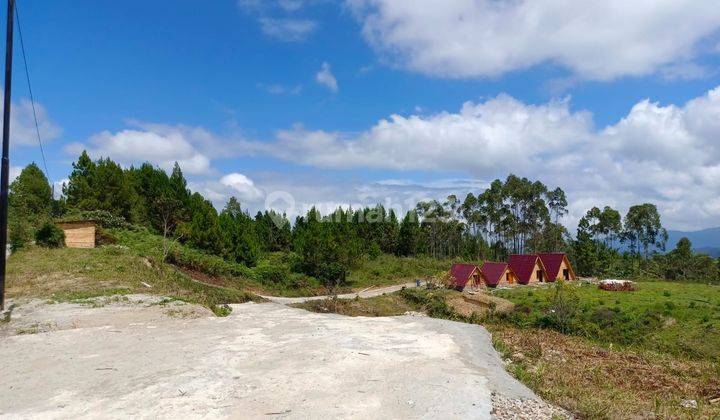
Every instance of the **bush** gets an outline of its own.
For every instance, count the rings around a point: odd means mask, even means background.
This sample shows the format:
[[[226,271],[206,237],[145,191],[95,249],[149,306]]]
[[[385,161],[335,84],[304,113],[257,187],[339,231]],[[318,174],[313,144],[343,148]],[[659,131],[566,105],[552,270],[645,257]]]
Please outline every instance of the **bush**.
[[[382,253],[382,252],[379,245],[378,244],[373,242],[370,246],[367,253],[370,260],[376,260]]]
[[[16,220],[11,220],[9,223],[9,230],[8,237],[10,245],[12,250],[15,251],[27,245],[30,241],[32,237],[31,228],[30,224],[24,221]]]
[[[288,278],[290,273],[286,266],[279,264],[275,264],[268,261],[261,261],[253,270],[256,279],[262,283],[271,284],[284,284]]]
[[[540,320],[543,325],[557,330],[563,333],[568,333],[572,328],[573,323],[576,321],[576,317],[579,311],[579,298],[575,292],[571,287],[562,281],[557,281],[554,287],[554,292],[551,298],[548,314]]]
[[[65,236],[64,231],[52,223],[46,221],[35,234],[36,245],[52,248],[57,248],[65,245]]]
[[[97,221],[102,228],[115,228],[132,229],[135,227],[127,222],[123,217],[114,215],[108,211],[102,210],[94,210],[90,211],[81,211],[73,212],[61,218],[62,221],[93,220]]]

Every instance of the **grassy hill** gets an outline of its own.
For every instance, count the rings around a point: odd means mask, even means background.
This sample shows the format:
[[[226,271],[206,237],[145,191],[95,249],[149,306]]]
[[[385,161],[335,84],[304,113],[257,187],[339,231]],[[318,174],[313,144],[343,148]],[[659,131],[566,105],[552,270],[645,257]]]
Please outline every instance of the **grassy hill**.
[[[202,304],[216,310],[224,303],[237,303],[255,299],[258,294],[285,296],[307,296],[325,294],[326,290],[317,279],[293,271],[294,255],[287,253],[266,254],[255,267],[249,268],[177,243],[172,243],[166,262],[162,262],[163,238],[142,229],[116,229],[103,230],[103,244],[94,249],[83,249],[27,247],[11,255],[8,261],[8,296],[17,299],[33,297],[54,300],[75,300],[104,295],[135,293],[156,294]],[[399,283],[433,275],[447,269],[449,262],[419,258],[402,258],[386,255],[371,259],[362,259],[352,271],[344,291],[357,290],[375,286]]]
[[[568,284],[568,293],[577,297],[577,307],[573,309],[565,326],[559,325],[550,312],[562,310],[553,301],[556,294],[555,286],[536,289],[518,288],[495,291],[496,295],[514,302],[518,309],[507,321],[522,327],[546,327],[560,330],[569,334],[585,337],[606,344],[622,345],[657,351],[690,358],[720,361],[720,286],[711,286],[702,284],[658,281],[654,282],[640,282],[636,292],[611,292],[600,290],[595,284],[579,283]]]
[[[134,250],[122,245],[111,245],[92,249],[51,249],[32,247],[20,250],[9,257],[7,276],[7,296],[15,301],[33,298],[46,299],[50,301],[76,301],[98,296],[137,293],[154,294],[201,304],[221,315],[225,310],[220,305],[228,303],[241,303],[258,298],[242,288],[233,286],[221,287],[201,283],[196,281],[170,266],[154,264],[148,259],[140,255]]]

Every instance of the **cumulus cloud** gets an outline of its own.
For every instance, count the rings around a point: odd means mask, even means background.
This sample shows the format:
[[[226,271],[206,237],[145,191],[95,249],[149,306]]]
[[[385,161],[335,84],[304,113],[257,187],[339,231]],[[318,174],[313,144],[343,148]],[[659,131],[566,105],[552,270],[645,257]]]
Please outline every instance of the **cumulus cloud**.
[[[10,124],[11,130],[11,144],[23,146],[37,146],[38,142],[37,135],[31,102],[27,99],[23,99],[18,102],[13,103],[11,109],[11,120]],[[38,122],[38,126],[43,142],[53,140],[60,136],[62,130],[56,123],[51,120],[46,110],[42,104],[36,102],[35,106]],[[4,105],[0,102],[0,115],[3,111]]]
[[[262,32],[268,36],[282,41],[291,42],[301,42],[307,39],[310,34],[315,31],[317,27],[317,23],[311,20],[303,19],[282,18],[282,19],[264,17],[259,19]]]
[[[494,76],[548,62],[561,66],[583,79],[607,80],[623,76],[641,76],[665,70],[670,77],[697,77],[702,70],[691,61],[698,53],[698,44],[715,36],[720,26],[720,9],[715,0],[676,0],[654,1],[599,0],[577,1],[570,0],[520,1],[472,0],[448,0],[440,2],[407,0],[345,0],[361,23],[364,38],[391,62],[415,71],[436,76],[456,78]]]
[[[211,157],[216,154],[222,154],[222,147],[219,139],[202,129],[183,126],[170,126],[154,124],[144,124],[136,123],[137,128],[123,130],[116,132],[104,131],[92,136],[87,143],[72,143],[65,147],[66,152],[77,155],[83,150],[87,150],[93,158],[108,157],[124,165],[137,164],[148,161],[167,170],[171,169],[175,162],[179,163],[184,172],[191,174],[206,174],[211,173]]]
[[[221,177],[220,182],[221,184],[234,190],[242,200],[255,201],[262,197],[263,193],[256,187],[254,182],[245,175],[238,173],[232,173]]]
[[[256,183],[249,177],[243,174],[237,173],[231,173],[216,179],[190,180],[188,184],[188,188],[193,191],[197,191],[214,204],[216,208],[222,209],[230,198],[234,196],[240,201],[244,209],[253,212],[264,209],[263,205],[264,191],[256,186]]]
[[[310,131],[301,126],[279,131],[275,143],[254,144],[259,150],[269,152],[277,156],[311,165],[332,168],[365,167],[380,169],[411,170],[415,169],[436,170],[458,170],[481,175],[520,166],[528,166],[544,156],[551,156],[554,149],[573,147],[587,141],[592,123],[590,114],[586,112],[571,113],[567,100],[550,102],[544,105],[527,105],[507,95],[501,95],[482,103],[466,102],[457,114],[444,112],[428,116],[407,116],[393,115],[355,137],[340,132]]]
[[[331,70],[330,63],[324,62],[316,75],[316,80],[318,84],[325,87],[334,93],[336,93],[339,89],[336,77],[334,75]]]
[[[679,228],[714,226],[720,218],[717,198],[720,192],[720,86],[682,105],[664,105],[648,100],[640,101],[619,121],[606,127],[596,129],[589,111],[571,111],[568,99],[531,106],[504,94],[479,103],[467,102],[455,113],[444,112],[432,115],[391,116],[358,134],[307,129],[301,126],[279,131],[274,141],[245,143],[247,152],[265,154],[310,166],[335,169],[360,168],[406,171],[434,171],[469,174],[484,181],[511,173],[540,179],[550,186],[560,185],[570,193],[572,221],[593,205],[611,205],[623,208],[642,201],[657,202],[671,226]]]

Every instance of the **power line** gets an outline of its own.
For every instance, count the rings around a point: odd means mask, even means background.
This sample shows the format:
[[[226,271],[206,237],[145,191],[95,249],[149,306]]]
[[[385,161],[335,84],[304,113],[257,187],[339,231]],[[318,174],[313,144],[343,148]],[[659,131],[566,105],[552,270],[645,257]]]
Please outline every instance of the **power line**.
[[[37,137],[46,176],[50,182],[50,175],[47,167],[45,155],[40,133],[37,115],[29,73],[28,64],[20,22],[19,10],[16,2],[15,7],[15,13],[20,41],[25,73],[28,87],[29,93],[33,114]]]

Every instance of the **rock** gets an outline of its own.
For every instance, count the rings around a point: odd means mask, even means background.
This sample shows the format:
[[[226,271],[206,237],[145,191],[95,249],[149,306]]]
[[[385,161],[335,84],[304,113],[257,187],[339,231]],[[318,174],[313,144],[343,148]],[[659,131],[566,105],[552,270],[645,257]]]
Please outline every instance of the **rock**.
[[[681,405],[683,408],[690,409],[697,409],[698,407],[697,401],[691,399],[681,400]]]
[[[627,280],[611,279],[607,279],[599,282],[598,287],[603,290],[610,291],[635,291],[637,288],[635,283],[631,281]]]

